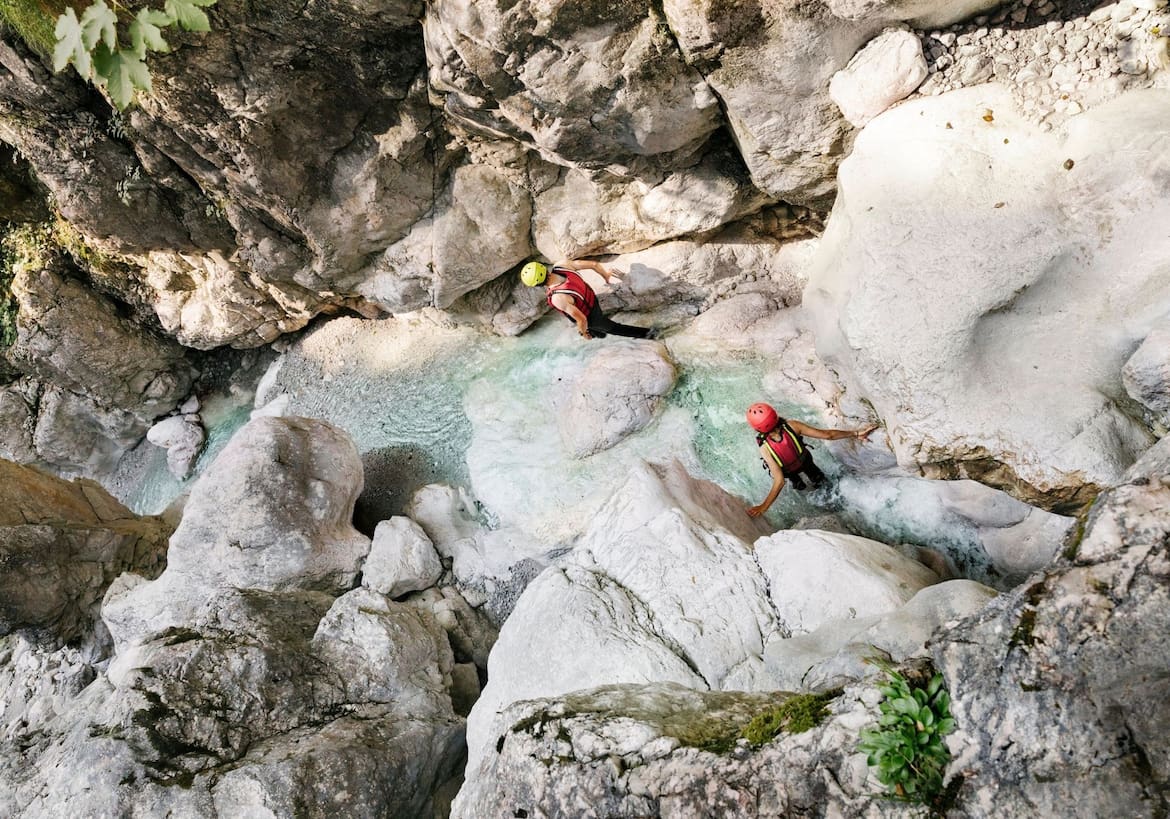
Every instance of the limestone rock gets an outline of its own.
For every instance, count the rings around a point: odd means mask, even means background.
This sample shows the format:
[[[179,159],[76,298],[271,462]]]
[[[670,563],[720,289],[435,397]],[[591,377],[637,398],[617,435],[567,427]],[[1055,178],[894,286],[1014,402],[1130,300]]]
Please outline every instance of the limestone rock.
[[[556,403],[558,423],[562,440],[573,458],[583,458],[611,447],[623,438],[639,431],[652,421],[657,407],[674,386],[676,375],[675,368],[661,345],[630,341],[620,347],[613,345],[591,357],[582,373],[565,385]]]
[[[91,628],[99,601],[112,581],[124,570],[155,574],[165,559],[166,541],[171,529],[158,518],[138,518],[91,480],[68,483],[31,468],[0,459],[0,635],[26,629],[59,640],[78,640]]]
[[[896,665],[923,654],[928,641],[958,619],[976,614],[997,596],[995,590],[973,581],[958,578],[924,587],[899,608],[877,615],[828,620],[813,631],[770,644],[766,660],[777,676],[779,687],[791,690],[827,691],[865,678],[873,673],[872,659],[876,656],[891,661]]]
[[[919,37],[908,30],[890,29],[877,36],[852,58],[846,67],[832,76],[829,86],[829,94],[847,120],[855,127],[860,128],[895,103],[910,95],[926,77],[928,72]]]
[[[142,641],[187,621],[216,590],[231,589],[342,591],[351,587],[371,544],[351,526],[353,507],[362,485],[361,461],[351,440],[342,431],[322,422],[299,418],[259,418],[242,427],[195,483],[169,547],[167,570],[154,582],[138,587],[103,605],[103,618],[119,646]]]
[[[442,565],[426,533],[409,518],[399,516],[379,523],[375,530],[370,551],[362,567],[362,585],[391,598],[397,598],[409,592],[425,589],[435,584],[442,573]]]
[[[708,232],[760,210],[769,200],[753,187],[739,160],[724,146],[705,157],[701,162],[674,171],[653,184],[635,184],[574,170],[563,172],[557,184],[548,186],[536,196],[533,209],[533,237],[536,248],[552,261],[595,254],[638,251],[660,241],[691,234]]]
[[[1147,408],[1155,420],[1164,427],[1170,427],[1170,325],[1164,324],[1153,329],[1126,363],[1122,371],[1122,381],[1129,396]]]
[[[794,633],[811,632],[827,622],[888,613],[903,605],[921,589],[938,581],[937,575],[925,567],[904,557],[887,545],[855,536],[809,530],[785,530],[756,542],[755,549],[762,570],[769,582],[769,589],[778,614]]]
[[[719,127],[718,101],[699,74],[684,61],[664,20],[654,8],[632,5],[598,7],[564,4],[445,1],[427,5],[424,28],[431,85],[440,96],[446,115],[475,129],[508,136],[531,146],[549,161],[593,170],[608,169],[622,173],[670,168],[675,154],[687,158]]]
[[[105,408],[87,396],[49,385],[40,393],[33,439],[36,459],[33,463],[43,464],[63,477],[104,475],[115,466],[125,451],[139,442],[149,426],[133,411]]]
[[[147,440],[154,444],[167,450],[168,468],[173,476],[181,480],[189,476],[202,449],[205,439],[205,434],[197,416],[175,415],[164,419],[154,424],[147,432]]]
[[[491,744],[497,751],[472,764],[451,816],[462,819],[523,813],[530,816],[790,816],[813,811],[832,816],[903,816],[907,810],[882,798],[868,782],[864,756],[855,753],[858,730],[872,720],[873,705],[863,701],[859,689],[848,689],[828,706],[830,713],[821,724],[804,733],[783,733],[758,749],[734,745],[741,730],[755,715],[772,709],[790,697],[786,693],[700,692],[667,683],[607,686],[566,696],[519,703],[504,710]]]
[[[18,304],[18,337],[6,356],[20,367],[66,389],[89,396],[108,407],[134,411],[147,419],[172,409],[189,390],[194,373],[177,344],[157,338],[118,315],[113,304],[67,276],[63,260],[44,257],[19,265],[11,287]]]
[[[418,594],[405,597],[404,603],[426,609],[446,632],[457,664],[465,664],[469,662],[486,673],[490,652],[498,637],[498,629],[484,611],[485,607],[473,608],[458,590],[450,586],[430,588]],[[479,692],[477,684],[476,697]]]
[[[1121,485],[1102,494],[1092,508],[1083,538],[1054,566],[938,638],[931,648],[935,663],[946,677],[959,730],[950,743],[957,755],[950,769],[966,777],[967,815],[980,816],[1027,811],[1045,814],[1075,804],[1080,815],[1115,814],[1150,815],[1161,808],[1161,785],[1170,779],[1170,752],[1167,710],[1159,706],[1170,694],[1165,671],[1170,655],[1166,646],[1170,531],[1164,509],[1170,504],[1170,440],[1163,440],[1132,466]],[[994,808],[983,796],[994,792]]]
[[[414,717],[440,716],[451,711],[449,692],[454,661],[445,633],[429,613],[417,607],[396,603],[369,589],[355,589],[337,599],[321,621],[312,640],[315,655],[325,661],[344,683],[346,700],[354,702],[392,703]]]
[[[1165,171],[1165,154],[1157,148],[1170,131],[1166,91],[1133,92],[1071,120],[1066,134],[1041,132],[1021,119],[1004,88],[991,85],[907,103],[875,119],[862,133],[839,177],[842,190],[805,293],[805,305],[819,315],[818,348],[870,400],[887,424],[899,462],[940,476],[976,478],[1057,512],[1080,508],[1098,485],[1111,484],[1152,439],[1110,396],[1123,394],[1118,363],[1170,308],[1170,292],[1155,287],[1159,252],[1136,254],[1165,218],[1158,180]],[[1104,271],[1125,270],[1113,285],[1117,295],[1103,304],[1095,288]]]
[[[386,250],[368,273],[364,271],[357,289],[367,298],[393,312],[407,311],[430,305],[447,307],[459,297],[484,284],[529,256],[530,250],[528,238],[532,206],[528,194],[508,181],[499,171],[485,165],[464,165],[454,170],[447,188],[436,202],[437,216],[417,222],[406,236]]]

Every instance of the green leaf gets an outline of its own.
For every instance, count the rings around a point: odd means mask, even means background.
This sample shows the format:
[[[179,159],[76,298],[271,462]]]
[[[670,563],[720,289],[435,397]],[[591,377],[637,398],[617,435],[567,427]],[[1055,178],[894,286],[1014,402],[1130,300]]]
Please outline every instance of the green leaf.
[[[117,16],[106,4],[103,0],[96,0],[85,11],[81,17],[82,39],[87,49],[92,52],[100,40],[110,52],[115,52],[117,45]]]
[[[171,51],[169,45],[163,37],[161,27],[170,25],[173,21],[170,16],[159,10],[143,8],[139,11],[129,27],[129,34],[133,53],[140,58],[145,58],[148,50],[163,53]]]
[[[199,8],[213,5],[217,0],[165,0],[164,8],[167,14],[183,28],[189,31],[204,32],[211,31],[208,16]]]
[[[98,49],[94,55],[94,67],[114,104],[121,110],[125,109],[133,99],[135,89],[150,92],[151,82],[149,70],[139,56],[128,50],[111,52],[103,48]]]
[[[927,687],[927,694],[930,696],[934,696],[942,686],[943,682],[943,678],[941,674],[936,674],[931,679]]]
[[[938,724],[937,731],[939,735],[945,735],[950,733],[954,730],[955,720],[951,718],[942,719]]]
[[[89,49],[84,45],[82,29],[73,8],[67,7],[64,13],[58,16],[54,33],[56,40],[53,56],[53,67],[55,72],[61,71],[70,63],[74,64],[78,72],[83,78],[88,79],[92,73]]]
[[[900,714],[914,715],[918,712],[919,705],[913,697],[903,697],[893,701],[892,706],[895,711]]]

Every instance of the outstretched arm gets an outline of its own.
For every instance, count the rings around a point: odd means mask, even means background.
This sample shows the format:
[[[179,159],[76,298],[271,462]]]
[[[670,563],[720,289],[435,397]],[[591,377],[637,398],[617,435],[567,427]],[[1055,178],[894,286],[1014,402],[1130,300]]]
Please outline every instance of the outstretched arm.
[[[824,430],[794,420],[788,422],[793,431],[803,436],[827,440],[836,440],[849,438],[864,439],[879,427],[876,423],[858,430]]]
[[[785,479],[781,468],[771,459],[770,447],[766,443],[761,446],[761,454],[773,478],[773,484],[768,494],[762,503],[747,510],[749,516],[755,518],[766,512],[777,498],[785,483]]]
[[[586,269],[592,270],[598,273],[608,284],[616,274],[616,271],[611,271],[598,262],[582,259],[584,260],[575,260],[561,264],[575,270]]]

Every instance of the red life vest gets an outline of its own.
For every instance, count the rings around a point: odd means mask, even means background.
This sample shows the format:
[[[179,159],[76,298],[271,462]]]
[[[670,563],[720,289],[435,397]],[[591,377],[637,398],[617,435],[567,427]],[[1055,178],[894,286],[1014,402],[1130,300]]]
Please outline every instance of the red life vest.
[[[587,316],[596,304],[596,295],[590,286],[573,270],[566,268],[554,266],[551,271],[565,277],[566,281],[559,285],[548,289],[547,301],[550,307],[557,310],[571,320],[574,320],[567,313],[553,304],[552,297],[557,294],[566,294],[574,298],[578,303],[578,308]]]
[[[799,435],[794,432],[785,420],[781,420],[773,433],[779,432],[780,439],[776,440],[771,437],[772,433],[767,436],[757,436],[757,444],[767,442],[776,463],[784,470],[798,470],[803,466],[803,462],[806,456],[806,449]]]

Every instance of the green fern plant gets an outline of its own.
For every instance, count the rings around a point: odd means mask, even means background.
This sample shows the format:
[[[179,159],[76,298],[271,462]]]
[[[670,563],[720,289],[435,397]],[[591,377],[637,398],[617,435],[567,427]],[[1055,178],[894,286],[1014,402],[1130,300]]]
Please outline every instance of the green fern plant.
[[[56,19],[53,67],[58,73],[71,63],[82,77],[105,89],[111,101],[120,111],[129,106],[137,92],[151,92],[151,75],[145,61],[149,52],[168,53],[171,47],[164,36],[164,29],[174,26],[193,32],[210,32],[210,22],[203,8],[213,5],[217,0],[165,0],[164,8],[139,8],[124,28],[129,43],[121,43],[119,12],[130,13],[115,0],[112,8],[103,0],[95,0],[78,18],[73,8],[69,7]]]
[[[890,795],[916,802],[930,802],[943,791],[943,772],[951,756],[942,738],[954,730],[954,721],[950,713],[950,700],[941,674],[935,674],[925,686],[912,686],[905,677],[886,666],[887,682],[878,688],[885,697],[878,707],[881,713],[877,728],[862,731],[859,750],[867,755],[868,764],[875,768],[878,780],[889,789]]]

